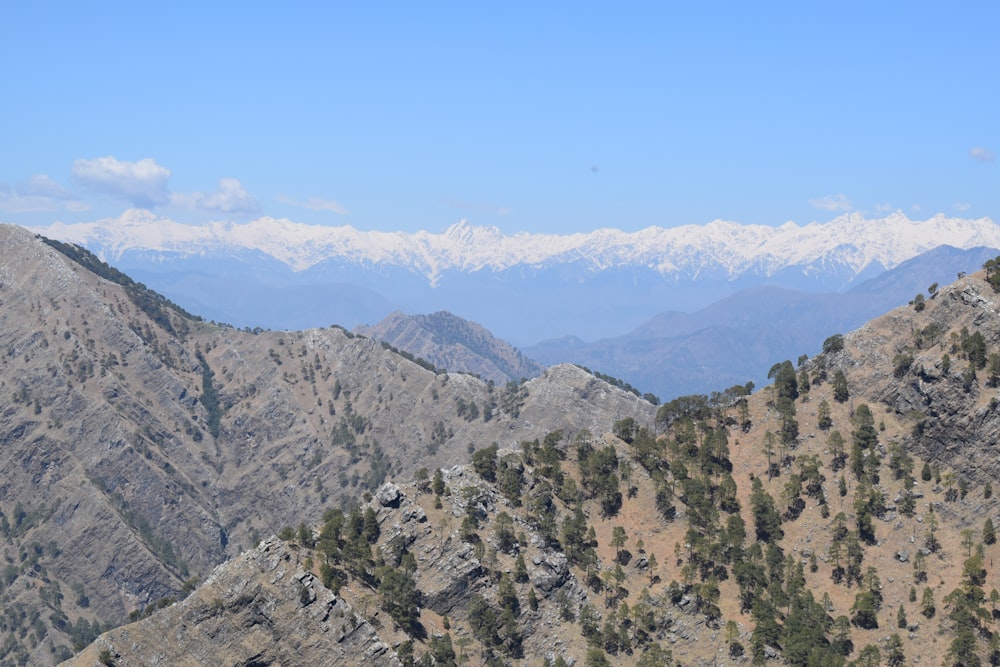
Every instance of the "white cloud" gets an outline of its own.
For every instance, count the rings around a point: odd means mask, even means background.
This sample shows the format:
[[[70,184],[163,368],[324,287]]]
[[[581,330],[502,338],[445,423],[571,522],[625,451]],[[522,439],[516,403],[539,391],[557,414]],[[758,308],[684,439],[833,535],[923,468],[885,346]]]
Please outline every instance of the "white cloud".
[[[993,162],[995,159],[995,155],[993,151],[987,148],[979,146],[977,146],[970,149],[969,152],[970,157],[975,160],[981,162]]]
[[[77,198],[46,174],[36,174],[26,181],[18,184],[17,188],[22,194],[29,195],[48,197],[61,200],[73,200]]]
[[[887,213],[893,210],[892,206],[887,203],[879,203],[875,205],[875,211],[878,213]]]
[[[128,201],[137,206],[147,208],[167,203],[170,199],[167,182],[171,174],[170,170],[157,164],[151,157],[134,162],[121,161],[110,155],[90,160],[80,158],[74,162],[72,169],[73,177],[83,186],[94,191]]]
[[[920,204],[913,204],[910,209],[914,211],[914,212],[918,212],[921,211],[922,206],[921,208]]]
[[[852,205],[848,198],[842,192],[835,195],[830,195],[820,198],[808,201],[813,207],[825,210],[833,211],[844,210],[850,210]]]
[[[259,212],[259,206],[255,198],[247,192],[238,179],[232,178],[221,178],[217,191],[210,193],[195,192],[191,193],[178,193],[170,196],[170,204],[177,206],[211,212],[215,212],[252,215]]]
[[[968,210],[971,208],[971,204],[963,202],[957,202],[954,206],[957,210],[963,212]]]
[[[14,188],[7,184],[0,183],[0,210],[17,213],[57,211],[62,206],[69,210],[86,210],[90,207],[45,174],[36,174],[28,179],[20,182]]]
[[[318,211],[327,211],[335,213],[339,215],[348,215],[349,211],[342,205],[336,201],[313,196],[304,201],[300,201],[280,194],[274,197],[278,201],[295,207]]]
[[[4,183],[0,183],[0,211],[11,213],[22,213],[52,211],[59,209],[53,198],[35,195],[25,195],[9,185]]]
[[[171,193],[168,187],[171,170],[160,165],[151,157],[134,162],[122,161],[112,156],[92,159],[78,159],[73,164],[72,173],[77,182],[92,191],[125,200],[140,208],[151,208],[168,205],[211,213],[225,213],[239,215],[257,214],[260,210],[257,200],[243,186],[237,178],[221,178],[215,192]],[[48,191],[51,196],[59,196],[59,192],[67,194],[59,185],[46,176],[34,177],[30,183],[32,188],[39,191]],[[70,210],[87,210],[88,204],[67,196],[66,208]]]

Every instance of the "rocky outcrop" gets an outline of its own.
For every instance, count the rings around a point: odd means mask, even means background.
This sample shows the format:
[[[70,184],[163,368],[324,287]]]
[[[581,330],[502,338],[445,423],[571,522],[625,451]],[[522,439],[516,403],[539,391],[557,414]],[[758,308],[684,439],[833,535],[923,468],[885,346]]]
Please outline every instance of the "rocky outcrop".
[[[569,575],[568,563],[565,555],[561,553],[552,553],[550,554],[541,554],[534,557],[533,562],[535,568],[529,570],[530,581],[537,588],[546,593],[550,593],[564,583]]]
[[[138,665],[351,665],[369,662],[375,666],[400,664],[392,647],[410,639],[382,612],[385,603],[370,604],[377,592],[357,581],[341,589],[352,591],[339,597],[323,586],[304,564],[319,562],[322,555],[273,538],[218,567],[187,599],[155,612],[144,620],[107,632],[66,665],[90,667],[103,659],[123,667]],[[522,513],[472,470],[458,465],[443,472],[451,491],[441,508],[415,485],[383,484],[366,506],[376,514],[380,532],[375,547],[387,567],[400,567],[404,552],[413,556],[418,566],[412,575],[420,593],[421,621],[417,637],[438,636],[443,630],[440,619],[453,618],[452,633],[467,635],[469,631],[459,625],[467,615],[473,595],[499,605],[498,582],[502,572],[510,573],[514,557],[494,551],[492,522],[500,511],[511,512],[528,535],[517,551],[527,560],[530,579],[516,584],[524,600],[532,588],[540,595],[533,609],[525,603],[518,621],[522,629],[525,655],[562,654],[573,641],[574,631],[566,638],[565,607],[576,612],[583,603],[592,603],[561,551],[539,548],[540,539]],[[465,539],[452,519],[465,515],[470,502],[482,519],[476,539]],[[493,549],[490,564],[481,561],[481,555]],[[362,607],[370,614],[369,621],[354,612]],[[346,598],[362,601],[353,610]]]
[[[273,537],[257,547],[216,568],[199,589],[189,597],[141,621],[115,629],[99,637],[88,649],[63,665],[74,666],[98,665],[106,658],[119,667],[166,665],[227,665],[235,667],[264,667],[268,665],[355,665],[363,663],[375,667],[397,667],[401,664],[392,648],[380,639],[374,628],[345,602],[319,583],[316,577],[303,569],[297,551]]]

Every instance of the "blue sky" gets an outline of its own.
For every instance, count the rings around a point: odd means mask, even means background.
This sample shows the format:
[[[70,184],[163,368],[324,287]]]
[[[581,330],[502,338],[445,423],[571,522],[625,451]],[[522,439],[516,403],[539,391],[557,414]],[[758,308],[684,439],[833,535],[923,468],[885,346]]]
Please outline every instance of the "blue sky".
[[[1000,4],[990,1],[961,3],[873,2],[717,3],[282,3],[10,3],[0,24],[0,91],[0,221],[30,225],[95,220],[139,205],[180,221],[245,220],[264,215],[365,229],[438,231],[460,219],[514,231],[562,232],[704,223],[719,218],[758,224],[824,221],[849,210],[875,217],[897,208],[916,220],[935,214],[1000,219]]]

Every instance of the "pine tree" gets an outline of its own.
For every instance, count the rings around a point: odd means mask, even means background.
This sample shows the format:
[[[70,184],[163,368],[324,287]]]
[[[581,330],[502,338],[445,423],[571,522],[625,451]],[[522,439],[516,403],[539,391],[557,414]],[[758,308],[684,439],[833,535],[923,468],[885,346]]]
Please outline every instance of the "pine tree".
[[[847,457],[845,450],[845,442],[843,437],[838,430],[834,430],[830,434],[827,440],[827,447],[830,451],[832,455],[831,469],[835,472],[844,468]]]
[[[924,589],[921,601],[921,613],[928,619],[932,618],[936,613],[936,609],[934,600],[933,591],[930,587]]]
[[[1000,665],[1000,632],[993,632],[990,637],[988,645],[988,650],[987,654],[990,665]]]
[[[899,634],[893,633],[886,644],[886,664],[892,667],[897,667],[905,664],[906,660],[905,655],[902,649],[902,641]]]
[[[922,550],[918,550],[913,560],[914,574],[914,578],[917,583],[922,583],[927,581],[926,558]]]
[[[862,648],[855,663],[859,667],[878,667],[881,660],[881,653],[878,647],[873,644],[869,644]]]
[[[415,626],[419,617],[420,592],[412,578],[403,571],[389,568],[383,575],[378,589],[382,599],[382,607],[400,627],[408,631]]]
[[[874,595],[869,590],[864,590],[857,593],[851,609],[852,613],[851,622],[858,627],[866,629],[874,629],[879,627],[877,617],[877,606]]]
[[[755,527],[756,539],[761,542],[768,543],[782,538],[781,519],[776,509],[774,499],[766,492],[760,479],[755,477],[752,482],[751,504]]]
[[[833,423],[831,417],[830,406],[827,400],[824,397],[819,404],[817,412],[818,420],[818,427],[822,430],[827,430],[831,428]]]
[[[620,562],[622,550],[627,540],[626,532],[624,527],[617,525],[613,527],[610,545],[615,548],[616,552],[615,560]]]
[[[845,403],[849,397],[849,391],[847,381],[845,375],[841,370],[837,370],[834,375],[833,384],[833,392],[834,400],[840,403]]]

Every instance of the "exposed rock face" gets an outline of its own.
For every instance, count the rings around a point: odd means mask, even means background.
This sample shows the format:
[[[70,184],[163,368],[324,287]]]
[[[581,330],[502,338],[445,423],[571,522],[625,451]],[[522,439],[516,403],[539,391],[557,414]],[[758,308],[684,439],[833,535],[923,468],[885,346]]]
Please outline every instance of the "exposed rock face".
[[[217,568],[193,595],[139,622],[120,627],[99,637],[88,649],[64,665],[96,665],[101,654],[108,655],[121,667],[164,665],[216,665],[264,667],[270,665],[357,665],[362,663],[376,667],[397,667],[401,665],[394,651],[379,638],[373,627],[299,565],[299,554],[274,537]]]
[[[400,665],[393,648],[409,638],[370,600],[378,595],[365,585],[352,584],[353,593],[338,598],[300,565],[308,556],[318,560],[323,556],[273,538],[217,568],[191,596],[141,621],[107,632],[66,665],[93,665],[102,653],[117,665],[332,665],[349,664]],[[542,541],[521,512],[472,470],[457,465],[444,472],[451,491],[443,508],[429,508],[433,497],[412,485],[383,484],[367,507],[376,513],[380,534],[375,547],[388,567],[399,567],[402,554],[411,553],[419,564],[412,576],[421,592],[422,632],[437,636],[443,631],[439,621],[447,615],[459,624],[468,614],[473,595],[497,605],[500,572],[510,574],[513,555],[493,553],[489,564],[480,561],[483,552],[494,549],[492,521],[500,511],[512,512],[520,528],[528,532],[527,544],[515,548],[529,563],[530,580],[517,584],[522,600],[533,587],[540,597],[533,609],[525,601],[518,622],[523,631],[525,657],[565,653],[575,642],[576,630],[566,631],[564,606],[575,614],[583,603],[595,604],[570,568],[563,552],[538,546]],[[482,517],[480,547],[463,538],[452,518],[465,515],[471,502]],[[372,623],[358,616],[344,597],[361,597]],[[469,630],[454,626],[451,632],[467,636]],[[428,511],[436,520],[428,522]]]
[[[568,563],[565,555],[561,553],[553,553],[536,556],[533,561],[536,568],[529,570],[530,579],[533,585],[544,592],[549,593],[564,583],[569,575]]]
[[[398,507],[403,494],[397,485],[390,483],[386,483],[376,492],[375,497],[379,504],[385,507]]]
[[[410,315],[394,312],[374,326],[363,326],[356,329],[359,333],[385,342],[448,370],[472,373],[498,384],[535,377],[542,372],[543,366],[528,358],[508,343],[495,337],[486,328],[447,312],[439,312],[429,315]]]

